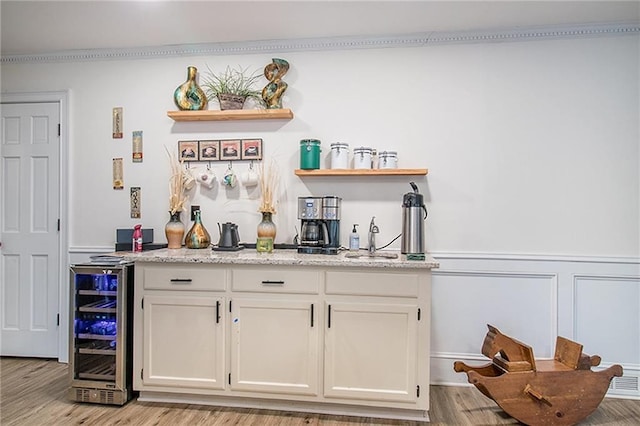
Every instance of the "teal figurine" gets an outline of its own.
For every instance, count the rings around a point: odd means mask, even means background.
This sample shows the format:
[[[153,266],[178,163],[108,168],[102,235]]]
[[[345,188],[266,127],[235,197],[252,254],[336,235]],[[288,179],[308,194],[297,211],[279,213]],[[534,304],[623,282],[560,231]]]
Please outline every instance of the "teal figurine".
[[[270,82],[262,89],[262,97],[266,105],[267,109],[282,109],[282,96],[284,92],[288,87],[287,83],[281,80],[289,69],[289,63],[283,59],[273,58],[272,63],[267,65],[264,70],[264,75]]]
[[[187,81],[175,89],[174,96],[174,101],[177,107],[181,110],[204,110],[207,106],[207,98],[205,93],[198,85],[196,81],[197,68],[193,66],[188,66]]]

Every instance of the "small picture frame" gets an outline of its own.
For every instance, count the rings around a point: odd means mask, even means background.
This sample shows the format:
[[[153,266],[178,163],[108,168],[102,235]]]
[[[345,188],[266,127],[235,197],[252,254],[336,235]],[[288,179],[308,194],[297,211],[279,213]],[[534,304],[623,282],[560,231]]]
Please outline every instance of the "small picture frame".
[[[205,140],[203,141],[198,141],[199,153],[199,161],[214,161],[219,160],[220,148],[220,140]]]
[[[188,162],[199,161],[199,154],[198,141],[178,141],[178,159],[181,161]]]
[[[241,141],[241,158],[244,160],[262,160],[262,139],[245,139]]]
[[[220,160],[224,161],[227,160],[237,160],[241,159],[241,140],[220,140]]]

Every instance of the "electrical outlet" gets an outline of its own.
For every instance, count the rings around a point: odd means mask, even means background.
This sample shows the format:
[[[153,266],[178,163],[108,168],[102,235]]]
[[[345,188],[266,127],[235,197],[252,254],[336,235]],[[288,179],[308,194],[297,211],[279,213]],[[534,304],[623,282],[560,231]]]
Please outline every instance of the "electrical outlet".
[[[191,216],[191,221],[195,221],[195,211],[201,210],[199,205],[192,205],[191,207],[191,211],[190,218]]]

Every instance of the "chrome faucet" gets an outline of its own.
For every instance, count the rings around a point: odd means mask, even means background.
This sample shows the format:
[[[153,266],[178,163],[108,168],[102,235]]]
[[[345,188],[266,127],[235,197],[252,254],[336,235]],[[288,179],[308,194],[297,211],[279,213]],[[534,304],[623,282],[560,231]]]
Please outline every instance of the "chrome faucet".
[[[370,223],[368,237],[368,251],[370,255],[374,254],[376,250],[375,241],[375,234],[379,233],[379,229],[378,227],[374,222],[375,216],[373,216]]]

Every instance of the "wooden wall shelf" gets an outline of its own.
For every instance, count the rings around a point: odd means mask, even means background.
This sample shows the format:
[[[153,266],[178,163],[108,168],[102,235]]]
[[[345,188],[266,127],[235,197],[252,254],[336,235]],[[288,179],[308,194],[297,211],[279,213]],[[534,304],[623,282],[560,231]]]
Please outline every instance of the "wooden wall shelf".
[[[302,177],[325,176],[398,176],[421,175],[428,175],[428,169],[323,169],[309,170],[295,169],[295,175]]]
[[[293,119],[293,112],[289,109],[245,109],[241,110],[218,110],[174,111],[168,111],[166,115],[176,121],[223,121],[246,120],[284,119]]]

